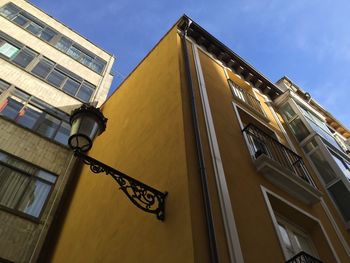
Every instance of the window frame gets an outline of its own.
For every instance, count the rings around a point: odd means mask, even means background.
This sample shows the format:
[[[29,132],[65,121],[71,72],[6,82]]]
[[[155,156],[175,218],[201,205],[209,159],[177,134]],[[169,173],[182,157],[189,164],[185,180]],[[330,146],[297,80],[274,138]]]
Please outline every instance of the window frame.
[[[36,97],[4,81],[2,81],[10,86],[4,91],[5,95],[0,97],[0,106],[6,100],[10,97],[16,98],[22,101],[22,107],[17,111],[16,115],[13,119],[5,115],[1,114],[1,118],[8,120],[25,129],[27,129],[36,134],[47,139],[65,147],[68,147],[68,137],[66,144],[54,139],[61,128],[61,126],[68,124],[70,127],[69,118],[69,114],[65,113],[42,101]],[[27,127],[23,124],[19,123],[18,118],[21,111],[24,111],[28,108],[34,108],[42,112],[41,113],[34,123],[32,128]],[[58,120],[59,124],[58,125],[51,136],[47,136],[39,132],[38,129],[46,115],[48,115]],[[21,98],[23,97],[17,95],[15,92],[25,93],[26,98]]]
[[[281,114],[290,131],[291,129],[289,123],[298,117],[302,120],[304,124],[308,129],[310,133],[307,137],[300,141],[296,138],[295,134],[291,131],[294,137],[305,154],[305,155],[317,176],[319,180],[324,187],[328,195],[339,214],[341,219],[344,223],[347,229],[350,229],[350,220],[347,221],[344,217],[343,214],[331,195],[328,189],[341,180],[350,193],[350,182],[343,173],[338,165],[331,155],[331,153],[328,148],[334,152],[348,161],[350,160],[342,152],[329,142],[320,135],[312,128],[304,115],[299,107],[303,107],[293,100],[293,98],[289,99],[279,106],[280,110],[287,104],[289,104],[295,113],[295,116],[294,116],[288,120],[284,114]],[[332,169],[336,176],[336,178],[332,179],[330,182],[326,183],[323,178],[318,169],[313,162],[310,156],[313,153],[318,150],[320,150],[320,152]],[[304,148],[313,138],[316,143],[317,147],[307,153]],[[309,111],[317,117],[319,116],[311,110]]]
[[[312,239],[304,229],[300,226],[283,217],[283,216],[276,212],[275,211],[275,216],[277,224],[277,229],[280,225],[284,227],[287,233],[288,237],[290,241],[295,254],[292,257],[303,251],[312,256],[319,259],[319,255],[315,245]],[[293,240],[292,235],[293,231],[294,232],[299,235],[306,239],[309,246],[311,250],[311,253],[303,250],[295,252],[297,248],[296,247],[297,245],[295,240]],[[287,256],[287,248],[285,247],[281,233],[279,233],[282,242],[281,245],[282,246],[285,253]]]
[[[34,36],[49,44],[61,52],[88,68],[92,71],[102,76],[107,68],[107,61],[95,54],[87,50],[79,44],[64,35],[60,33],[50,26],[33,16],[29,13],[24,10],[20,7],[10,2],[0,7],[0,15],[22,28]],[[71,43],[67,50],[63,50],[57,47],[57,43],[63,38],[68,39]],[[7,16],[1,12],[7,7],[11,7],[19,11],[13,15],[12,13],[12,17]],[[47,29],[50,31],[55,33],[52,38],[48,42],[41,34]],[[71,47],[73,47],[82,53],[76,58],[67,53]],[[27,28],[32,24],[35,24],[42,28],[37,34]],[[27,21],[22,25],[13,21],[18,17],[22,17]],[[92,58],[92,61],[89,63],[85,63],[81,58],[85,56]],[[101,71],[99,69],[102,64]]]
[[[53,61],[38,53],[26,46],[22,44],[17,41],[13,40],[8,36],[0,32],[0,40],[13,46],[17,48],[16,54],[12,59],[0,53],[0,57],[22,69],[36,77],[42,80],[46,83],[66,94],[84,103],[86,103],[90,101],[97,90],[97,87],[88,81],[75,74],[69,70],[61,66]],[[34,57],[30,62],[25,68],[19,65],[14,61],[17,57],[22,51],[25,52],[30,52],[36,55]],[[50,70],[46,77],[43,77],[32,72],[40,63],[44,63],[52,65]],[[48,78],[53,71],[57,71],[65,76],[65,78],[59,87],[55,85],[48,80]],[[74,94],[65,91],[63,88],[68,78],[79,83],[79,86]],[[90,98],[87,101],[78,96],[80,89],[86,84],[92,91]]]
[[[25,188],[21,194],[20,192],[20,196],[13,209],[5,205],[0,204],[0,209],[17,215],[35,222],[39,223],[42,216],[51,197],[53,191],[59,178],[59,176],[45,169],[34,164],[28,162],[17,156],[11,154],[0,149],[0,154],[5,154],[10,158],[23,163],[35,170],[36,171],[32,174],[2,161],[0,159],[0,166],[3,166],[18,173],[27,178],[29,178]],[[27,189],[31,182],[35,182],[38,181],[50,186],[50,190],[47,195],[42,205],[40,212],[37,217],[29,214],[18,209],[25,194]],[[38,171],[43,171],[50,174],[50,175],[55,176],[55,182],[51,182],[42,178],[36,175],[40,172]]]

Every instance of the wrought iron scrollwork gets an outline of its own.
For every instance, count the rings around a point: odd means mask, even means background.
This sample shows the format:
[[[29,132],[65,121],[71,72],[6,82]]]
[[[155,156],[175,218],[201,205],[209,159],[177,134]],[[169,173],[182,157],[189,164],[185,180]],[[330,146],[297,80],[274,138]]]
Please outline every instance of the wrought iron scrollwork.
[[[131,177],[111,167],[110,167],[78,150],[75,150],[74,155],[85,164],[90,165],[90,170],[94,173],[104,173],[111,176],[119,185],[121,190],[122,190],[133,204],[144,211],[150,213],[155,214],[157,218],[162,221],[165,219],[165,200],[168,192],[161,192]]]

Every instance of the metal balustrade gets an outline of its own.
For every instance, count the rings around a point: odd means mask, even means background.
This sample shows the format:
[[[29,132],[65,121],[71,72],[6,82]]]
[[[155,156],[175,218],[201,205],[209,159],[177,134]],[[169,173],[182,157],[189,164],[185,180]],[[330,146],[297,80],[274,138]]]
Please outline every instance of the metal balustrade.
[[[265,114],[262,108],[260,101],[254,97],[254,96],[243,89],[233,82],[234,81],[229,80],[230,85],[232,90],[233,95],[239,100],[247,104],[253,109],[264,116],[265,116]]]
[[[320,260],[310,255],[303,251],[302,251],[290,259],[285,262],[288,263],[323,263]]]
[[[316,187],[309,175],[304,163],[301,157],[297,154],[288,148],[266,133],[252,124],[248,124],[243,130],[243,133],[246,134],[249,144],[249,146],[254,155],[256,159],[261,155],[264,154],[297,176],[315,188]]]

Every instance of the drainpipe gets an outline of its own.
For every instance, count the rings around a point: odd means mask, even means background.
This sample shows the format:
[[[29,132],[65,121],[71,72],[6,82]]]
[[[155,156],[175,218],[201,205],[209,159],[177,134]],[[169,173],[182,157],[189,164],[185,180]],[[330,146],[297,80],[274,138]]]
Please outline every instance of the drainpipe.
[[[199,167],[204,206],[206,222],[208,234],[210,251],[210,257],[212,263],[218,263],[219,261],[217,248],[217,244],[213,220],[212,207],[208,187],[208,181],[207,174],[204,163],[204,158],[203,149],[200,132],[199,125],[198,117],[198,113],[195,101],[194,91],[192,83],[192,76],[190,68],[190,64],[188,52],[187,45],[186,41],[187,31],[192,21],[186,18],[186,26],[184,30],[180,34],[185,64],[185,68],[186,72],[191,102],[192,121],[193,121],[194,130]]]

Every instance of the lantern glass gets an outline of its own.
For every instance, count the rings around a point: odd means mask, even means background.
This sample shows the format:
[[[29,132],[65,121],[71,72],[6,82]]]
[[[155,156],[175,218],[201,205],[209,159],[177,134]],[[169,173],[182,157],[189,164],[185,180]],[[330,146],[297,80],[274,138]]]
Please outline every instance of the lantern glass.
[[[96,136],[103,132],[105,128],[105,124],[106,120],[103,116],[101,112],[97,109],[91,106],[84,105],[80,108],[76,110],[72,113],[71,120],[71,133],[70,137],[68,141],[69,145],[72,149],[77,149],[85,152],[91,149],[94,140]]]

